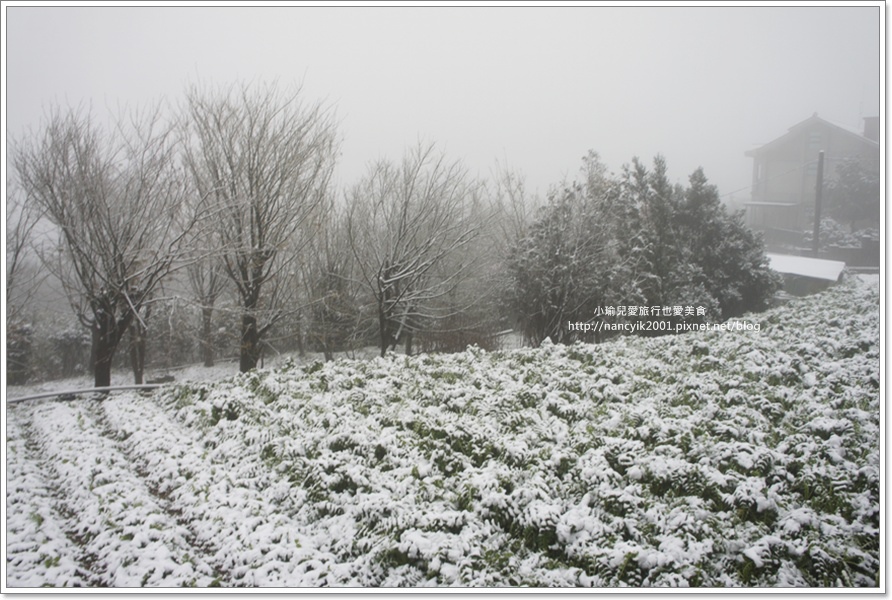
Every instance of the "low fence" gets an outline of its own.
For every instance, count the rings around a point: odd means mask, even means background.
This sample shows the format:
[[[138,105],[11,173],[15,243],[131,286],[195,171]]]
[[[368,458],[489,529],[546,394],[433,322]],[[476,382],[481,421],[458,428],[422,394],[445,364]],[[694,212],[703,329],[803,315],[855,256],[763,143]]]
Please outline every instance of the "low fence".
[[[7,404],[11,404],[31,400],[54,397],[57,397],[62,400],[74,400],[78,395],[93,393],[104,393],[116,391],[133,390],[148,390],[162,387],[163,384],[156,383],[154,384],[137,384],[114,386],[87,388],[68,390],[60,390],[49,392],[44,392],[17,398],[7,399]]]

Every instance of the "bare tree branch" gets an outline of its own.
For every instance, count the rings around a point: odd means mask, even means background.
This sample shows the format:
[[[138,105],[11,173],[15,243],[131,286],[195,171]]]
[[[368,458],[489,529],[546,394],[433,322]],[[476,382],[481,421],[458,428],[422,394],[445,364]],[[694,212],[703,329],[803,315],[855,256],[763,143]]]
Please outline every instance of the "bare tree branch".
[[[448,163],[444,155],[437,153],[433,145],[420,145],[409,152],[398,168],[384,161],[371,165],[369,175],[350,192],[347,232],[362,281],[376,304],[381,354],[404,338],[410,352],[412,334],[422,328],[424,321],[444,316],[444,305],[437,303],[453,291],[465,269],[460,262],[451,262],[479,233],[482,223],[474,221],[473,203],[480,186],[471,181],[459,162]]]
[[[283,94],[275,84],[251,87],[247,83],[215,92],[193,87],[188,91],[184,112],[187,123],[185,144],[187,168],[198,194],[207,199],[218,216],[214,221],[214,229],[223,271],[236,288],[243,308],[240,356],[240,370],[245,371],[254,368],[259,360],[262,336],[283,314],[282,294],[278,292],[278,287],[311,238],[314,228],[308,225],[316,218],[327,194],[337,150],[335,123],[330,113],[320,104],[302,105],[300,88]]]
[[[56,227],[59,239],[55,252],[43,252],[44,264],[59,277],[82,321],[91,326],[94,342],[94,375],[97,386],[109,385],[112,358],[123,335],[180,255],[192,227],[179,219],[184,193],[181,175],[176,171],[174,161],[176,148],[172,125],[163,121],[160,105],[145,112],[136,112],[119,119],[111,136],[92,123],[91,115],[82,111],[53,109],[41,136],[23,139],[14,145],[13,164],[28,201],[39,207]]]

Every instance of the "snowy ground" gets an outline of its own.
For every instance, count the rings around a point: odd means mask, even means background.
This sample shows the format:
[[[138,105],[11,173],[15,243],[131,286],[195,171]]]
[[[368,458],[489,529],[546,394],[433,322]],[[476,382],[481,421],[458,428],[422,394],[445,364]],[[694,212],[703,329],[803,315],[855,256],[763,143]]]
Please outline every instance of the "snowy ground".
[[[750,318],[762,324],[760,331],[700,332],[654,339],[627,338],[601,345],[550,346],[493,353],[472,349],[460,354],[282,365],[244,375],[215,372],[209,381],[178,382],[153,394],[128,392],[97,400],[41,400],[7,406],[7,588],[47,586],[691,586],[877,586],[880,578],[880,367],[878,282],[856,278],[829,291]]]

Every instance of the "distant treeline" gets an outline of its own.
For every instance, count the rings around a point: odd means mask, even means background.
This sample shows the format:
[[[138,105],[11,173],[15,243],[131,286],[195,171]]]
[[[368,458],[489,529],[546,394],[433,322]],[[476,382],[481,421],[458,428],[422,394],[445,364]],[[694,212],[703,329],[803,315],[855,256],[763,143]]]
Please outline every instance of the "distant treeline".
[[[609,173],[593,151],[584,157],[579,179],[554,185],[544,202],[526,192],[522,175],[503,169],[488,181],[473,177],[460,161],[451,160],[433,144],[417,143],[399,160],[372,161],[363,177],[341,190],[331,182],[340,140],[333,109],[305,101],[300,89],[239,84],[217,89],[191,86],[181,104],[121,115],[110,128],[100,126],[87,110],[56,108],[40,129],[12,142],[7,217],[7,376],[10,383],[91,372],[97,385],[107,385],[113,368],[131,367],[138,384],[147,368],[167,369],[199,360],[209,366],[222,357],[238,357],[240,371],[256,368],[266,355],[294,351],[334,355],[376,345],[380,354],[399,348],[407,353],[462,350],[469,344],[496,349],[504,331],[515,329],[533,346],[548,337],[559,343],[603,338],[568,329],[568,321],[591,322],[600,307],[611,305],[696,305],[708,309],[702,319],[715,320],[765,308],[779,281],[768,268],[761,240],[725,209],[701,170],[691,175],[688,187],[669,184],[665,160],[658,156],[649,170],[636,158],[618,174]],[[67,293],[72,319],[45,319],[37,297],[46,273]]]

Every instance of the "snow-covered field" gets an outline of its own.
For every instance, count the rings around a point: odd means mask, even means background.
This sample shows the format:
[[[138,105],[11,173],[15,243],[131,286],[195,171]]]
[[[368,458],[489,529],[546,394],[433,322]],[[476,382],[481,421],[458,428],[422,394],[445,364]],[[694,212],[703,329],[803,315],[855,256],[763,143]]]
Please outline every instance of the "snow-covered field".
[[[7,588],[41,586],[766,586],[878,586],[880,579],[880,399],[879,288],[857,277],[826,292],[750,318],[761,331],[698,332],[655,339],[627,338],[600,345],[550,346],[493,353],[470,349],[464,353],[280,366],[213,382],[177,383],[153,393],[123,392],[103,400],[35,401],[7,406]]]

